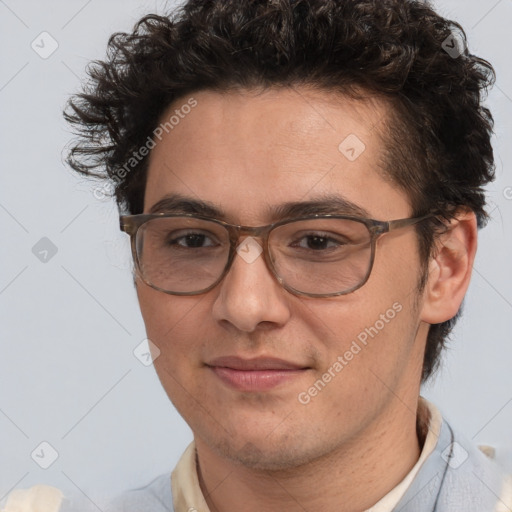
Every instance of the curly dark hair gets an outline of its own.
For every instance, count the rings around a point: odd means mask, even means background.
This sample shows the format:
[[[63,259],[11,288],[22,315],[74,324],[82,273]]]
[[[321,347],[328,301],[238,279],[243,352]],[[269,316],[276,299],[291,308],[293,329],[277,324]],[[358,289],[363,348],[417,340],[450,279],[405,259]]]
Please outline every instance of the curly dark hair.
[[[409,195],[415,216],[434,211],[438,217],[417,227],[419,247],[425,271],[442,219],[449,220],[463,207],[475,211],[480,228],[486,221],[484,186],[494,178],[494,159],[490,141],[493,125],[492,115],[482,104],[484,94],[495,79],[494,70],[488,62],[469,53],[464,32],[461,26],[438,15],[425,1],[405,0],[190,0],[168,16],[149,14],[136,24],[132,33],[114,33],[109,40],[106,61],[93,61],[88,68],[89,79],[82,92],[71,98],[64,115],[79,135],[69,151],[68,162],[78,172],[103,179],[112,184],[119,210],[133,214],[142,212],[148,159],[147,155],[134,161],[133,156],[152,136],[164,112],[176,100],[201,90],[221,91],[303,85],[356,97],[363,91],[384,98],[392,107],[386,130],[386,152],[382,171]],[[430,326],[424,361],[422,380],[427,380],[437,369],[441,353],[458,315],[447,322]],[[126,164],[131,158],[133,164],[127,173]],[[426,283],[423,275],[419,288]]]

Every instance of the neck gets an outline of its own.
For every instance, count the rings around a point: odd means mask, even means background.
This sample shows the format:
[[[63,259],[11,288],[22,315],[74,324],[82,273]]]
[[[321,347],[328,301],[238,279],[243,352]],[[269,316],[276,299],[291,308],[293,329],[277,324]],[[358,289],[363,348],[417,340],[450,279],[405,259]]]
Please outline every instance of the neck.
[[[197,438],[198,473],[200,485],[211,512],[230,512],[238,510],[257,512],[264,510],[270,512],[285,510],[289,511],[320,510],[327,512],[346,512],[363,511],[371,507],[403,480],[418,460],[423,442],[418,436],[417,420],[418,407],[416,401],[413,407],[405,408],[401,402],[397,405],[347,445],[342,446],[323,457],[296,468],[280,471],[266,471],[247,468],[222,457]]]

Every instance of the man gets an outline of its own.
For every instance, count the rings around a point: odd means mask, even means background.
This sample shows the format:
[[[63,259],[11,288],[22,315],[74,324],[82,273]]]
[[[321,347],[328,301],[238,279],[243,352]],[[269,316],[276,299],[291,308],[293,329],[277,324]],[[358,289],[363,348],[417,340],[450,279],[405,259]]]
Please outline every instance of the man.
[[[121,213],[121,228],[130,235],[135,265],[135,283],[158,376],[169,397],[193,431],[194,439],[173,472],[121,497],[111,510],[142,511],[393,511],[512,511],[506,480],[494,466],[442,419],[436,407],[419,397],[420,385],[435,372],[444,343],[455,321],[469,283],[477,242],[477,227],[486,220],[483,186],[493,179],[492,116],[481,103],[483,90],[494,81],[492,66],[468,52],[461,27],[440,17],[424,2],[398,0],[190,1],[172,17],[146,16],[131,34],[117,34],[110,38],[108,60],[93,67],[87,92],[72,100],[66,117],[82,133],[68,160],[74,169],[87,175],[101,174],[113,185]]]

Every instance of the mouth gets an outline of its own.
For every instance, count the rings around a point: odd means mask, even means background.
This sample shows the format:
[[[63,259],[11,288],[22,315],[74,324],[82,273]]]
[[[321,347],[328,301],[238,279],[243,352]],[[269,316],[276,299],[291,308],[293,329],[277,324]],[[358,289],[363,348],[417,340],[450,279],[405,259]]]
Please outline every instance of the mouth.
[[[256,392],[267,391],[296,379],[303,375],[310,367],[305,366],[281,359],[264,357],[251,359],[246,359],[233,356],[216,358],[205,365],[225,384],[231,388],[246,392]]]

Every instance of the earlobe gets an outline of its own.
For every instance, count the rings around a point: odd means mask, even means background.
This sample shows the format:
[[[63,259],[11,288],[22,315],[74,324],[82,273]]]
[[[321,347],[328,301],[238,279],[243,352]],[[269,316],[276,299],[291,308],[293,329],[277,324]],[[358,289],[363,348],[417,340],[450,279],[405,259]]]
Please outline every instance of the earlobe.
[[[475,213],[464,211],[459,214],[448,224],[445,232],[438,237],[433,255],[429,263],[429,274],[424,293],[424,300],[420,318],[425,322],[432,324],[441,323],[454,317],[459,309],[469,285],[477,246],[477,225]]]

